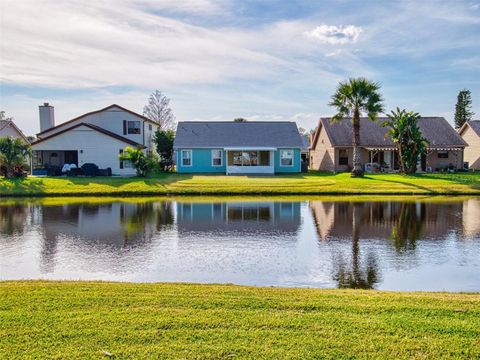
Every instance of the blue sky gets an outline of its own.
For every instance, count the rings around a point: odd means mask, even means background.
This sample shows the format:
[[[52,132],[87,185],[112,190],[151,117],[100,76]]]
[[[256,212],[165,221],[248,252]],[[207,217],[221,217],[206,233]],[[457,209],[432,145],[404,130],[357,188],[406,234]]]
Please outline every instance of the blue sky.
[[[239,117],[262,120],[293,120],[306,129],[314,128],[319,117],[332,115],[335,111],[327,104],[339,81],[352,77],[363,76],[381,83],[387,109],[404,107],[427,116],[443,116],[452,121],[457,92],[465,87],[472,91],[474,111],[480,119],[480,1],[334,1],[134,0],[63,1],[3,0],[0,4],[0,105],[28,135],[38,132],[38,105],[46,101],[55,106],[56,122],[60,123],[80,114],[117,103],[140,113],[149,94],[157,88],[172,99],[171,105],[178,120],[227,120]]]

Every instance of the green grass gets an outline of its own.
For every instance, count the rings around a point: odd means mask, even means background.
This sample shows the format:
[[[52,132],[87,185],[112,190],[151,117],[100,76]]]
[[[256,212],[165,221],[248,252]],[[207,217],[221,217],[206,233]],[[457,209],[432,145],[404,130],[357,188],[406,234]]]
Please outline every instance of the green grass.
[[[275,358],[380,358],[401,359],[480,358],[480,294],[430,293],[399,293],[371,291],[263,288],[220,285],[102,283],[96,282],[0,282],[0,358],[105,358],[104,351],[117,358]]]
[[[162,174],[149,178],[51,178],[31,177],[21,180],[8,180],[0,177],[0,196],[71,196],[80,195],[124,196],[147,195],[202,195],[206,194],[229,195],[241,195],[256,194],[274,195],[350,194],[480,194],[480,172],[472,173],[440,174],[422,174],[411,176],[404,176],[396,174],[383,174],[367,175],[363,178],[351,178],[349,174],[345,173],[335,175],[327,173],[311,172],[307,174],[281,175],[268,177],[264,176],[185,175],[175,174]]]

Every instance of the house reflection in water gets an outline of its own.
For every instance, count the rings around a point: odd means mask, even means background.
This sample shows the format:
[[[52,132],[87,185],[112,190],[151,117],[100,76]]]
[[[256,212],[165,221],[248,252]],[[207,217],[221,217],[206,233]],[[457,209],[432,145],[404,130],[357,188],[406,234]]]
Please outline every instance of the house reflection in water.
[[[43,239],[41,251],[41,264],[42,272],[49,272],[53,271],[57,249],[60,241],[62,246],[78,253],[80,258],[101,254],[101,260],[106,262],[120,252],[130,249],[149,246],[155,232],[160,230],[164,226],[172,225],[174,221],[171,202],[146,202],[136,203],[117,202],[100,204],[73,204],[58,206],[42,206],[34,221],[35,224],[41,227],[43,234]]]
[[[463,229],[465,237],[471,238],[480,237],[480,198],[476,197],[477,198],[472,198],[468,199],[463,202]]]
[[[414,251],[419,240],[426,241],[443,241],[450,232],[461,227],[462,202],[456,201],[440,203],[380,201],[376,202],[336,202],[310,201],[310,207],[319,239],[328,242],[351,241],[351,254],[347,256],[337,253],[333,262],[334,268],[332,276],[337,283],[338,287],[359,288],[373,288],[380,280],[377,252],[372,250],[361,255],[360,246],[364,241],[367,249],[372,249],[368,244],[373,244],[375,240],[384,240],[390,242],[397,252]]]
[[[300,206],[300,202],[250,201],[243,201],[241,202],[214,202],[210,203],[190,202],[177,202],[177,224],[179,233],[192,231],[209,232],[216,231],[239,232],[244,234],[255,233],[266,233],[270,234],[275,233],[289,233],[293,234],[297,232],[301,223]]]
[[[415,245],[415,241],[419,239],[436,239],[443,238],[451,231],[462,227],[462,201],[440,202],[405,202],[387,201],[365,202],[336,202],[310,201],[310,207],[319,239],[324,240],[331,238],[340,238],[351,237],[354,212],[356,208],[358,212],[358,224],[360,237],[367,239],[396,239],[399,243],[395,244],[399,249]]]

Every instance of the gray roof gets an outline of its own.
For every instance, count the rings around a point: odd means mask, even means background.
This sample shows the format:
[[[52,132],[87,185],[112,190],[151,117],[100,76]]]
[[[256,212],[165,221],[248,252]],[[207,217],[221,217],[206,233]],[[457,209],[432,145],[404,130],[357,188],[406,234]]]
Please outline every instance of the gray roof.
[[[430,143],[429,148],[454,147],[458,147],[467,146],[467,144],[443,117],[421,117],[418,123],[423,135]],[[367,147],[394,147],[395,145],[390,137],[385,137],[388,129],[381,126],[380,124],[389,118],[383,117],[379,117],[375,123],[366,118],[360,118],[360,146]],[[331,123],[329,118],[321,118],[320,122],[325,129],[333,146],[352,146],[352,142],[353,132],[351,120],[347,119],[337,123]]]
[[[174,145],[174,148],[190,148],[237,147],[269,147],[292,148],[303,148],[303,142],[299,133],[295,122],[288,122],[248,121],[244,122],[222,121],[185,121],[178,123]]]

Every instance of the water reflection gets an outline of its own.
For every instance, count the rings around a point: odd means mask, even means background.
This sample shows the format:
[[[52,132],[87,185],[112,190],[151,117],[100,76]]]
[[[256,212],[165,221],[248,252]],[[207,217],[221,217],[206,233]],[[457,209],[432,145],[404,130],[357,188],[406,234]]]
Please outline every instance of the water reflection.
[[[217,231],[230,233],[241,232],[245,235],[253,233],[257,235],[274,233],[291,234],[295,234],[298,230],[301,222],[300,207],[300,202],[247,201],[241,202],[225,202],[199,203],[182,201],[177,203],[177,225],[180,233],[199,232],[209,232]]]
[[[321,200],[279,201],[259,197],[251,200],[229,200],[205,201],[201,199],[190,199],[150,201],[73,202],[62,205],[49,205],[41,201],[0,201],[0,279],[43,278],[146,281],[228,282],[257,285],[302,286],[403,290],[480,290],[478,271],[480,267],[480,198],[400,201],[325,201]]]

